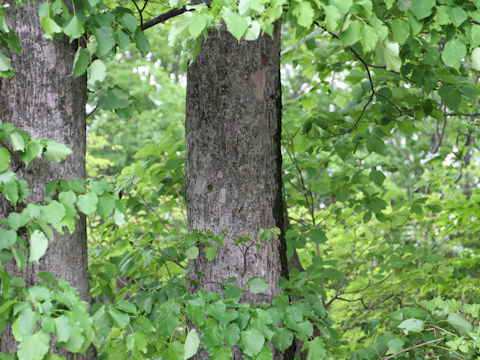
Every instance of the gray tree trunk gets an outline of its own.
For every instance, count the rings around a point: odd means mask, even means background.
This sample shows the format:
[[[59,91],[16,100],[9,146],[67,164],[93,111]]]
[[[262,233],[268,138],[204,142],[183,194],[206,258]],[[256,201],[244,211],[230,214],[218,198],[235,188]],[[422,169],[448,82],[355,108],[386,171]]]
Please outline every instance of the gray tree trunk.
[[[283,212],[281,166],[282,161],[280,148],[281,132],[280,36],[280,27],[277,23],[273,38],[264,36],[255,41],[238,41],[222,27],[221,31],[212,30],[200,53],[188,69],[186,113],[186,198],[189,230],[197,229],[203,232],[210,230],[219,235],[224,229],[228,231],[224,246],[219,248],[214,261],[207,261],[202,250],[198,259],[190,262],[190,275],[199,285],[190,290],[205,289],[211,291],[222,292],[221,283],[233,276],[237,278],[237,282],[245,291],[247,280],[256,275],[271,284],[265,294],[253,295],[246,291],[242,301],[256,302],[267,301],[279,293],[278,279],[288,273],[283,236]],[[259,229],[270,229],[276,227],[282,230],[282,236],[262,244],[258,250],[252,242],[238,246],[234,244],[236,238],[250,233],[257,234]],[[209,359],[208,354],[202,349],[195,359]],[[234,352],[234,359],[243,359],[238,347]],[[284,355],[276,354],[275,359],[285,359]],[[195,272],[204,273],[204,278]]]
[[[43,200],[45,193],[45,183],[57,179],[72,179],[85,178],[86,123],[85,118],[86,94],[86,77],[72,78],[72,69],[76,48],[75,42],[69,45],[67,38],[60,41],[49,41],[44,38],[38,15],[38,2],[32,4],[27,1],[22,7],[16,8],[13,2],[9,5],[7,17],[10,25],[20,37],[23,52],[21,57],[13,56],[13,66],[16,73],[12,79],[0,81],[0,119],[21,129],[29,131],[32,136],[45,138],[66,144],[74,153],[60,164],[42,160],[34,160],[27,169],[17,174],[30,182],[30,194],[28,201],[38,202]],[[81,297],[90,302],[88,271],[85,218],[82,216],[73,235],[62,236],[57,233],[54,241],[50,242],[47,252],[38,265],[29,264],[24,271],[19,273],[13,259],[8,265],[8,271],[25,279],[27,285],[33,285],[37,280],[38,271],[50,272],[59,278],[65,279],[78,289]],[[9,328],[1,334],[0,351],[15,352],[17,346]],[[6,199],[0,194],[0,218],[6,217],[11,209]],[[61,354],[72,360],[74,356]],[[94,354],[86,357],[92,359]]]

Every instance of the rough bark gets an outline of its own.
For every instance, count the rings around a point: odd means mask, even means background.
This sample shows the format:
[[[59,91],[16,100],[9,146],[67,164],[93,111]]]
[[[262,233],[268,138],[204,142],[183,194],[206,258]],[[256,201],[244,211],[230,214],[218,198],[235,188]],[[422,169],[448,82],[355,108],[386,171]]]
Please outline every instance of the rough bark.
[[[43,160],[34,160],[26,170],[21,170],[18,176],[26,179],[30,184],[30,194],[27,202],[41,202],[45,195],[45,183],[57,179],[72,179],[85,178],[85,152],[86,148],[85,133],[86,77],[72,78],[72,69],[76,48],[75,43],[69,44],[66,38],[61,41],[49,41],[44,38],[38,15],[38,2],[33,4],[27,1],[22,7],[16,8],[13,2],[9,5],[7,17],[10,25],[20,37],[23,53],[21,57],[13,56],[13,66],[16,73],[12,79],[0,81],[0,119],[30,133],[34,137],[42,137],[66,144],[73,152],[66,160],[59,164]],[[35,284],[39,271],[50,272],[59,278],[65,279],[78,289],[81,297],[86,301],[90,300],[87,266],[87,256],[85,218],[81,217],[77,224],[77,231],[71,235],[66,230],[66,235],[55,234],[55,240],[50,243],[46,254],[37,265],[29,264],[24,271],[19,273],[13,259],[7,266],[8,271],[25,279],[28,285]],[[17,345],[9,329],[6,329],[0,338],[0,351],[15,352]],[[11,209],[7,201],[0,194],[0,218],[5,217]],[[73,359],[72,355],[61,353],[62,356]],[[95,355],[88,355],[87,358],[94,359]]]
[[[280,35],[279,23],[275,29],[273,38],[264,36],[255,41],[238,41],[223,28],[211,31],[198,56],[189,68],[187,82],[186,123],[186,198],[189,229],[210,230],[217,234],[225,230],[229,231],[224,246],[219,248],[214,261],[207,261],[202,251],[197,259],[189,263],[191,277],[200,285],[190,290],[205,289],[211,291],[222,292],[221,283],[231,277],[236,277],[239,285],[245,289],[247,281],[254,276],[258,276],[271,284],[265,294],[253,295],[246,292],[242,300],[256,303],[269,300],[280,292],[278,281],[280,276],[288,274],[283,237],[283,212],[280,145],[281,135]],[[265,243],[258,250],[252,242],[238,246],[234,244],[234,240],[249,233],[257,234],[259,229],[270,229],[276,227],[282,230],[282,236]],[[195,359],[209,359],[207,352],[202,350]],[[234,359],[242,359],[242,355],[237,347],[234,351]],[[288,357],[278,353],[274,358],[283,359]],[[206,275],[201,278],[196,271]]]

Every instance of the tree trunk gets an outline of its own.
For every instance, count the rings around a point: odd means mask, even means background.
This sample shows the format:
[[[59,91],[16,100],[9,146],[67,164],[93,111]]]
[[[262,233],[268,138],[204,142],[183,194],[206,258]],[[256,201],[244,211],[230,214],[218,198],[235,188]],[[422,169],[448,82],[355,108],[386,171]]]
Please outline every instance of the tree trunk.
[[[16,7],[14,2],[10,3],[7,16],[10,25],[21,39],[22,57],[13,56],[14,78],[0,81],[0,119],[30,133],[32,137],[41,137],[66,144],[73,152],[66,160],[59,164],[44,160],[35,160],[25,169],[17,175],[30,183],[30,194],[27,202],[41,202],[45,195],[45,184],[56,179],[72,179],[85,178],[86,122],[85,116],[86,96],[86,77],[73,78],[72,69],[77,43],[69,44],[67,38],[60,41],[49,41],[44,38],[38,15],[38,2],[33,4],[27,1],[22,7]],[[34,284],[40,271],[52,273],[59,278],[66,280],[78,288],[80,296],[86,301],[90,301],[86,239],[85,219],[83,215],[77,223],[77,228],[74,234],[61,235],[56,232],[54,241],[50,242],[46,255],[40,259],[40,264],[30,264],[20,273],[13,259],[7,266],[7,270],[13,275],[22,277],[28,285]],[[8,327],[0,337],[0,351],[15,352],[17,345]],[[0,218],[4,218],[12,210],[7,201],[0,194]],[[74,357],[61,353],[69,359]],[[86,356],[91,359],[96,356]]]
[[[243,301],[255,303],[269,300],[280,292],[277,280],[288,273],[283,236],[283,212],[280,145],[281,135],[280,33],[280,25],[276,23],[273,40],[270,36],[261,37],[255,41],[237,41],[223,26],[220,31],[212,30],[200,53],[188,69],[186,112],[186,197],[189,230],[212,231],[216,234],[228,231],[224,246],[219,248],[215,260],[207,261],[202,250],[199,257],[189,264],[191,277],[200,285],[190,290],[204,289],[222,293],[221,283],[233,276],[237,278],[237,282],[245,291],[247,281],[255,275],[271,284],[264,294],[254,295],[244,291]],[[254,241],[239,245],[234,244],[236,239],[251,233],[258,239],[258,230],[276,228],[282,229],[282,236],[261,244],[260,250],[253,245]],[[208,354],[202,350],[195,359],[209,359]],[[242,359],[239,348],[233,350],[235,359]],[[276,354],[275,359],[284,359],[283,354]],[[198,271],[206,275],[198,276]]]

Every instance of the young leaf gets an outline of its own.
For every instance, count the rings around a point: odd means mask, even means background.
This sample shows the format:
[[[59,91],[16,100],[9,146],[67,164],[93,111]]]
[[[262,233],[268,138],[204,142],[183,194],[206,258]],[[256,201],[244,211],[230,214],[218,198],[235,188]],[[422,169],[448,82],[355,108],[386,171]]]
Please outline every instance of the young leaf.
[[[73,152],[65,145],[64,144],[53,141],[48,141],[47,144],[46,150],[44,154],[44,157],[50,161],[59,162],[63,160]]]
[[[88,67],[88,74],[89,80],[91,83],[100,82],[104,80],[106,75],[106,67],[104,63],[101,60],[97,59]]]
[[[250,279],[249,279],[248,283],[249,291],[254,294],[257,294],[262,293],[268,289],[269,284],[262,279],[258,277],[254,277]]]
[[[32,234],[30,238],[30,252],[29,261],[34,262],[38,261],[45,253],[47,249],[48,245],[48,240],[44,233],[39,230],[35,230]]]
[[[197,333],[196,329],[193,329],[188,332],[184,346],[184,360],[188,359],[194,356],[197,352],[199,347],[200,341],[199,337]]]
[[[83,24],[75,14],[71,19],[69,23],[67,25],[63,30],[66,35],[69,36],[70,40],[76,39],[81,37],[85,31],[83,25]]]
[[[250,329],[252,330],[245,331],[241,333],[241,338],[239,344],[240,348],[242,349],[245,354],[251,357],[256,356],[262,349],[265,342],[265,338],[259,331],[255,329]]]
[[[73,72],[74,77],[78,77],[84,74],[87,69],[87,68],[90,63],[90,54],[88,50],[83,48],[79,47],[77,51],[74,59]]]

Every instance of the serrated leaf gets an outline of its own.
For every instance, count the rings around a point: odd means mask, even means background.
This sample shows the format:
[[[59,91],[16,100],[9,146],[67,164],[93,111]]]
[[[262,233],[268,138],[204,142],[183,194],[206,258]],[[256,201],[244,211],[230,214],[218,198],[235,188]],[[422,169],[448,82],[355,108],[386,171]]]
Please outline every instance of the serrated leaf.
[[[71,154],[72,152],[66,145],[53,141],[47,141],[47,145],[46,150],[44,154],[44,157],[50,161],[59,162],[63,160]]]
[[[2,147],[0,147],[0,173],[1,173],[8,169],[9,165],[10,165],[11,157],[9,152],[6,148]]]
[[[423,331],[424,327],[424,321],[419,319],[411,318],[401,322],[398,326],[398,328],[403,329],[405,334],[407,334],[410,332],[419,332]]]
[[[207,25],[208,15],[206,14],[201,14],[197,12],[195,12],[192,16],[189,23],[189,33],[195,38],[197,38],[203,31],[206,27]]]
[[[247,284],[249,288],[249,291],[254,294],[257,294],[265,292],[268,288],[269,284],[262,279],[258,277],[254,277],[250,279],[249,280]]]
[[[422,0],[420,1],[416,0],[412,0],[410,9],[418,20],[421,20],[431,15],[433,6],[435,5],[435,0]]]
[[[79,47],[77,51],[74,59],[73,72],[74,77],[78,77],[84,74],[87,69],[89,64],[90,64],[90,54],[88,50],[83,48]]]
[[[443,61],[445,65],[449,66],[458,70],[461,64],[462,59],[466,56],[467,51],[466,47],[464,43],[461,39],[452,39],[446,43],[441,56]]]
[[[470,322],[469,322],[457,313],[450,313],[447,318],[447,322],[459,332],[463,335],[467,334],[472,330],[472,326]]]
[[[29,261],[33,262],[37,262],[45,253],[48,247],[48,240],[44,233],[39,230],[35,230],[32,234],[30,238],[30,248]]]
[[[104,63],[101,60],[97,59],[88,67],[88,74],[89,80],[91,83],[100,82],[104,80],[106,75],[106,67]]]
[[[101,58],[108,54],[114,47],[115,43],[113,31],[110,27],[101,27],[96,29],[94,33],[97,43],[97,57]]]
[[[64,28],[63,30],[66,35],[69,36],[70,40],[76,39],[81,37],[84,33],[85,31],[83,25],[83,24],[75,14]]]
[[[49,346],[50,337],[45,331],[41,330],[36,333],[29,335],[25,336],[19,344],[17,354],[19,360],[42,360],[45,355],[48,352]]]
[[[257,329],[252,329],[247,331],[242,332],[240,340],[239,345],[245,354],[251,357],[256,356],[262,349],[265,342],[265,338]]]
[[[81,195],[78,196],[77,205],[80,211],[82,211],[84,214],[89,215],[93,214],[97,208],[98,200],[98,198],[95,192],[88,192],[87,194]]]
[[[194,356],[197,352],[200,344],[200,340],[198,335],[196,329],[193,329],[189,331],[185,341],[184,348],[184,360],[188,359]]]
[[[228,31],[239,41],[245,33],[248,27],[248,22],[247,18],[243,17],[227,8],[225,8],[222,16],[227,26]]]

